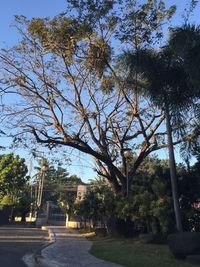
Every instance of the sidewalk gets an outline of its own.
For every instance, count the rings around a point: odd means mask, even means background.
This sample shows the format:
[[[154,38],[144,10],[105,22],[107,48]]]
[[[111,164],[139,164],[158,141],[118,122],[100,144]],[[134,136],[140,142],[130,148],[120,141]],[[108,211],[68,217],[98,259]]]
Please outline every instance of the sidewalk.
[[[43,267],[119,267],[122,265],[119,265],[101,260],[88,253],[92,245],[92,242],[88,241],[85,237],[80,234],[76,230],[59,227],[47,227],[51,238],[53,243],[42,250],[40,257],[38,254],[36,257],[36,261],[38,262],[38,266]]]

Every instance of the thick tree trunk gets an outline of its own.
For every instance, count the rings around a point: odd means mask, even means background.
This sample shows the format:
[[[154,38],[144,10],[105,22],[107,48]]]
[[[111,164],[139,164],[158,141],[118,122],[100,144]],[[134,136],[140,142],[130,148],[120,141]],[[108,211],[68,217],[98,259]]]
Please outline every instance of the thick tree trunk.
[[[170,171],[171,183],[172,193],[174,209],[177,230],[181,232],[183,230],[182,227],[182,223],[180,209],[179,201],[178,196],[178,190],[177,181],[176,168],[174,152],[172,136],[172,131],[170,122],[169,109],[167,104],[165,104],[165,110],[166,122],[166,126],[168,139],[168,143],[169,161]]]

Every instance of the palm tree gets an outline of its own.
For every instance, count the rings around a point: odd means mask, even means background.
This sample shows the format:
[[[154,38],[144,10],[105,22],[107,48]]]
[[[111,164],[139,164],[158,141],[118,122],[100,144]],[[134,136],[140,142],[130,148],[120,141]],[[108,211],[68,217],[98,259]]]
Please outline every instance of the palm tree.
[[[194,127],[194,130],[189,139],[184,144],[182,151],[184,152],[183,155],[188,159],[191,154],[195,154],[198,150],[199,145],[200,129],[199,124],[200,126],[200,107],[199,103],[200,91],[200,63],[199,65],[200,59],[200,26],[190,25],[191,24],[186,24],[181,27],[173,29],[173,31],[169,41],[169,44],[171,48],[176,55],[176,57],[180,58],[184,64],[185,70],[189,77],[190,81],[193,86],[192,94],[195,100],[197,100],[194,106],[194,109],[197,120],[196,127]]]
[[[190,80],[193,85],[194,92],[193,90],[194,97],[195,96],[199,98],[200,94],[200,85],[199,87],[200,81],[200,63],[199,65],[200,59],[200,26],[190,25],[191,24],[186,24],[181,27],[176,28],[172,30],[172,33],[170,37],[169,44],[169,45],[175,54],[175,55],[181,59],[184,64],[185,71],[186,71],[189,76]]]
[[[191,88],[192,86],[189,82],[188,76],[184,68],[183,61],[174,55],[173,51],[168,46],[159,51],[151,49],[146,49],[135,52],[126,52],[123,56],[124,65],[128,68],[128,79],[133,77],[137,71],[137,75],[144,81],[143,93],[148,95],[156,105],[163,109],[165,113],[167,134],[168,138],[168,143],[169,159],[171,182],[173,200],[176,223],[177,230],[182,232],[182,224],[178,196],[175,159],[173,146],[171,122],[172,118],[182,123],[183,121],[183,114],[182,110],[190,107],[192,100]]]

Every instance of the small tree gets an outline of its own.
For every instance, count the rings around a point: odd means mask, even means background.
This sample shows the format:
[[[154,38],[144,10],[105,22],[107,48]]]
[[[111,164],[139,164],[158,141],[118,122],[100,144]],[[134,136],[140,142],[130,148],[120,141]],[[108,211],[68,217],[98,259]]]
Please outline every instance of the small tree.
[[[25,164],[25,160],[20,158],[19,156],[15,156],[11,153],[9,154],[0,156],[0,187],[1,191],[0,198],[0,203],[3,205],[11,205],[14,207],[14,211],[12,215],[14,217],[17,213],[22,216],[22,220],[25,221],[25,217],[30,208],[31,201],[30,198],[30,191],[28,191],[29,185],[28,186],[29,177],[27,174],[28,170]]]
[[[116,205],[115,200],[114,193],[108,182],[105,179],[101,178],[97,178],[99,179],[92,180],[91,179],[90,184],[86,185],[88,186],[87,192],[83,200],[79,201],[76,202],[75,208],[75,212],[85,223],[85,225],[88,220],[90,224],[90,227],[95,227],[100,224],[105,227],[107,225],[107,221],[112,217],[116,217],[115,208]]]
[[[26,165],[25,164],[25,160],[20,158],[18,155],[14,156],[15,155],[11,153],[9,154],[0,156],[0,184],[2,196],[3,197],[8,196],[11,200],[12,204],[14,204],[22,192],[29,179],[27,175],[28,170]]]
[[[14,210],[14,216],[19,216],[21,217],[21,221],[24,222],[26,221],[26,217],[29,211],[31,210],[31,206],[34,199],[32,198],[31,197],[31,186],[28,184],[25,185],[22,192],[18,198],[17,203],[15,203]]]

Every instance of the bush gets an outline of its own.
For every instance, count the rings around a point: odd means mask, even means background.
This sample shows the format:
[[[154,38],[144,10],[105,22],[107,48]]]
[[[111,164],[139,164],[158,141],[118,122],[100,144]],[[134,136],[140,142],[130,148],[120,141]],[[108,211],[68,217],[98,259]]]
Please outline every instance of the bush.
[[[184,232],[182,233],[178,233],[172,234],[168,236],[168,244],[171,251],[174,255],[175,257],[180,258],[184,258],[189,255],[196,255],[200,254],[200,233],[190,232]]]
[[[100,237],[105,237],[107,234],[107,229],[106,228],[102,228],[98,227],[99,228],[95,228],[95,234]]]
[[[161,244],[165,242],[166,241],[166,237],[162,235],[149,233],[150,234],[141,234],[140,233],[139,238],[142,243],[151,244]]]
[[[127,238],[132,237],[138,235],[137,231],[135,229],[135,225],[133,221],[127,219],[127,220],[117,218],[113,218],[108,220],[107,225],[109,235],[114,236],[122,236]]]

